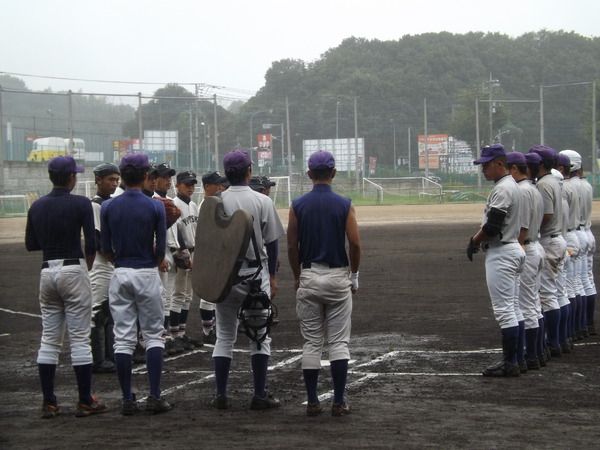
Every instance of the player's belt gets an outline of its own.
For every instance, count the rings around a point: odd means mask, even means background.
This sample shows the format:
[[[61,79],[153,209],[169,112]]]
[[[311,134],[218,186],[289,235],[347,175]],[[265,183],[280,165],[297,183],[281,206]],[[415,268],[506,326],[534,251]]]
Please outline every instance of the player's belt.
[[[81,264],[79,259],[65,259],[63,260],[62,261],[62,266],[77,265]],[[49,268],[49,263],[46,261],[45,260],[42,264],[42,269]]]
[[[332,264],[324,262],[313,262],[316,264],[321,264],[329,267],[330,268],[339,268],[344,267],[344,266],[336,264]],[[302,264],[302,268],[304,269],[308,269],[312,267],[312,262],[303,262]]]
[[[248,261],[246,265],[247,268],[258,268],[259,266],[259,261],[257,260],[251,260],[253,261]]]

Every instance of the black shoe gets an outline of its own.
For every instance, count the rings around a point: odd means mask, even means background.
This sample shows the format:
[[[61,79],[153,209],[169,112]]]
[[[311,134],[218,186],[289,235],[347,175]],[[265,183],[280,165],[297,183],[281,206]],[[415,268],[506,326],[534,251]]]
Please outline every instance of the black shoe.
[[[596,329],[595,325],[591,324],[593,325],[588,325],[587,329],[590,336],[593,336],[598,335],[597,329]]]
[[[116,372],[116,368],[115,364],[111,361],[107,360],[105,360],[98,364],[94,364],[93,367],[92,372],[96,374],[111,373],[112,373]]]
[[[203,340],[204,344],[209,344],[214,345],[216,342],[216,333],[214,329],[212,329],[209,333],[208,335],[204,334],[203,335]]]
[[[580,330],[576,332],[576,340],[583,340],[584,338],[584,336],[582,330]]]
[[[545,367],[547,364],[547,359],[544,352],[542,352],[539,356],[538,354],[538,359],[540,367]]]
[[[545,348],[544,346],[544,350],[547,362],[549,362],[552,356],[552,354],[549,346],[546,346]]]
[[[553,357],[559,357],[562,355],[562,351],[560,346],[556,347],[548,347],[551,355]]]
[[[211,404],[214,408],[222,410],[229,409],[231,406],[229,399],[227,396],[216,396],[212,399]]]
[[[519,369],[521,374],[523,374],[527,373],[528,369],[527,362],[524,360],[519,360],[518,363]]]
[[[164,412],[171,410],[173,406],[170,404],[162,397],[158,399],[152,396],[148,396],[147,401],[146,408],[146,412],[152,414],[156,414]]]
[[[566,341],[562,343],[561,342],[560,347],[561,351],[563,354],[567,354],[571,353],[571,349],[567,341]]]
[[[196,348],[200,348],[203,347],[204,343],[202,340],[193,339],[186,335],[184,335],[183,338],[192,345]]]
[[[587,327],[585,327],[581,330],[582,332],[584,338],[585,338],[589,337],[589,333]]]
[[[133,394],[132,399],[122,400],[121,409],[121,414],[125,416],[131,416],[139,412],[141,412],[140,411],[137,405],[135,394]]]
[[[536,357],[532,357],[534,358],[526,358],[527,369],[530,370],[539,370],[541,366],[540,367],[540,362],[538,358]]]
[[[261,410],[279,407],[281,404],[279,400],[275,398],[271,395],[267,393],[265,397],[262,398],[256,395],[254,395],[251,401],[250,408],[252,410]]]
[[[498,363],[483,370],[482,373],[484,376],[493,377],[518,377],[520,374],[520,369],[518,364],[515,364],[504,361]]]

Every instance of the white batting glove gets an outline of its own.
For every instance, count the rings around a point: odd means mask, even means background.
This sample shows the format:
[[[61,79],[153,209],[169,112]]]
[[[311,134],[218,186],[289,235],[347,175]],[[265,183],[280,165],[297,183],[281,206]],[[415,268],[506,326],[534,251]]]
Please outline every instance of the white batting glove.
[[[352,289],[357,290],[358,290],[359,286],[359,272],[355,272],[357,273],[351,273],[350,278],[352,285]]]

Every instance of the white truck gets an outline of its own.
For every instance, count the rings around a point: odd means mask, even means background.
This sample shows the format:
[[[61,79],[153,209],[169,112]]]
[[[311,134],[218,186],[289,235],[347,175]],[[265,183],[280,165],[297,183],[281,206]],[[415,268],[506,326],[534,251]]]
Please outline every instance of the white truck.
[[[59,137],[46,137],[33,140],[33,145],[28,157],[27,160],[31,162],[40,162],[47,161],[56,156],[61,155],[72,155],[76,160],[83,161],[85,160],[85,143],[83,139],[77,138],[72,139]]]

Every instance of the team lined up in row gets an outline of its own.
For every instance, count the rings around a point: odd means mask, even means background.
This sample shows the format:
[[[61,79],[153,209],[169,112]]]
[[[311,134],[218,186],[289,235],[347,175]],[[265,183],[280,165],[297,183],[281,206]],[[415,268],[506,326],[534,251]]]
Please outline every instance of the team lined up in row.
[[[572,150],[557,151],[545,146],[530,147],[529,153],[507,152],[501,144],[482,148],[481,157],[473,162],[482,165],[482,171],[487,180],[494,181],[495,185],[488,197],[481,228],[470,240],[466,255],[471,259],[481,248],[486,254],[486,279],[494,313],[502,332],[503,360],[483,370],[484,376],[515,376],[545,366],[550,358],[573,352],[573,342],[596,333],[594,322],[596,290],[593,277],[593,257],[595,250],[595,240],[591,231],[592,187],[583,174],[580,155]]]
[[[177,173],[177,199],[165,199],[173,172],[166,164],[151,167],[145,154],[126,154],[118,167],[106,163],[95,168],[98,194],[91,203],[85,197],[70,195],[83,169],[69,156],[57,156],[49,162],[48,169],[53,188],[49,194],[34,202],[27,215],[26,247],[29,251],[43,250],[43,261],[40,277],[40,307],[42,315],[42,338],[37,360],[43,397],[42,418],[55,417],[60,411],[54,391],[56,369],[65,330],[68,334],[79,394],[75,415],[82,417],[105,412],[109,408],[91,394],[92,350],[89,334],[106,353],[106,331],[112,324],[115,371],[122,393],[121,414],[132,415],[139,411],[132,387],[132,357],[141,335],[145,352],[149,392],[145,409],[152,414],[169,411],[172,407],[161,394],[161,382],[166,341],[203,345],[185,338],[187,316],[192,296],[189,275],[193,259],[195,227],[199,211],[190,199],[197,182],[194,172]],[[336,172],[334,158],[329,152],[316,152],[308,160],[308,174],[314,185],[313,191],[294,201],[291,208],[288,235],[288,252],[297,293],[297,311],[305,341],[302,364],[308,398],[307,415],[323,412],[316,394],[322,347],[328,344],[334,390],[332,415],[339,416],[351,412],[344,399],[349,357],[350,320],[353,294],[358,288],[358,268],[360,260],[360,244],[355,213],[350,201],[332,192],[331,184]],[[236,150],[225,155],[223,163],[230,188],[222,193],[223,210],[228,216],[243,208],[252,218],[253,249],[249,249],[238,274],[241,280],[254,273],[266,298],[274,298],[277,292],[278,241],[285,233],[273,202],[267,196],[253,190],[252,163],[247,152]],[[213,354],[216,388],[213,404],[218,410],[230,407],[227,386],[238,328],[238,309],[250,292],[250,284],[237,282],[222,302],[215,305],[215,314],[203,318],[204,339],[209,339],[216,322],[217,334]],[[249,409],[277,408],[281,403],[265,390],[271,338],[267,335],[250,341],[254,391]],[[226,181],[215,172],[204,176],[204,185],[216,184],[214,195],[221,191]],[[174,273],[171,305],[165,304],[170,288],[169,273]],[[95,368],[110,371],[105,354]],[[119,176],[126,188],[123,192],[116,192]],[[91,333],[92,310],[95,327],[102,331]],[[273,185],[266,180],[260,180],[266,190]],[[86,241],[83,252],[81,246],[81,230]],[[349,242],[349,258],[345,248],[345,237]]]

